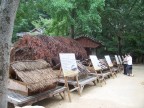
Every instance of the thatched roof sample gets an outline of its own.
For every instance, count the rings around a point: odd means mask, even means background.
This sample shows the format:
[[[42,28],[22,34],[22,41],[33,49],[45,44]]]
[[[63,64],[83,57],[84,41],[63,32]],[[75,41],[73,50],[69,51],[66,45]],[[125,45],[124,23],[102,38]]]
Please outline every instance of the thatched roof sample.
[[[87,55],[85,49],[76,41],[74,39],[62,37],[58,37],[42,36],[25,36],[17,42],[14,46],[14,47],[11,52],[11,61],[31,60],[42,59],[43,59],[50,63],[54,65],[58,64],[60,62],[59,57],[59,53],[75,53],[76,57],[76,58],[81,60],[87,58]]]
[[[17,76],[19,80],[20,80],[26,84],[30,91],[31,92],[38,92],[42,91],[47,90],[56,86],[57,78],[55,74],[50,67],[50,66],[46,61],[42,60],[37,60],[33,61],[29,60],[24,60],[26,61],[22,61],[20,62],[18,61],[11,63],[11,67]],[[11,72],[10,73],[11,75]]]
[[[79,70],[78,78],[81,79],[86,78],[90,72],[80,61],[77,61],[78,70]]]
[[[79,69],[78,75],[78,79],[83,79],[87,77],[90,72],[80,61],[77,61],[78,71]],[[75,80],[76,82],[76,77],[68,77],[68,79],[73,80]],[[61,73],[62,75],[63,77],[63,73]]]

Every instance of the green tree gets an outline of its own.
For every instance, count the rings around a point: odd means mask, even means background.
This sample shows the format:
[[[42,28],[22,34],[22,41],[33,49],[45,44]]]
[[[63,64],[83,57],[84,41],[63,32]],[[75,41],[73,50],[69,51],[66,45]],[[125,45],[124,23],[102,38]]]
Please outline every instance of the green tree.
[[[125,52],[129,52],[131,51],[132,53],[137,52],[136,49],[140,51],[142,55],[142,53],[143,53],[141,48],[144,46],[140,43],[143,43],[143,38],[142,38],[144,33],[142,29],[142,26],[144,26],[144,21],[143,19],[144,15],[143,0],[106,0],[105,5],[105,9],[103,13],[102,14],[102,21],[103,29],[102,36],[99,37],[100,39],[104,41],[108,51],[115,52],[121,54]]]
[[[91,35],[96,32],[101,32],[102,27],[101,24],[101,18],[99,14],[100,11],[102,11],[104,4],[104,0],[66,0],[49,0],[45,9],[44,10],[50,15],[50,19],[47,19],[49,23],[47,27],[45,27],[46,23],[42,21],[44,21],[44,19],[40,18],[40,19],[33,22],[34,26],[43,24],[48,34],[58,35],[62,35],[65,36],[69,35],[73,38],[77,35],[86,34]]]
[[[48,0],[21,0],[20,3],[20,5],[18,9],[15,22],[14,31],[13,38],[13,42],[17,40],[17,38],[16,33],[23,32],[27,32],[33,29],[34,28],[34,24],[33,26],[32,21],[39,19],[40,16],[44,17],[42,18],[47,18],[49,17],[48,14],[47,15],[43,8],[45,8],[45,5],[43,5],[48,3]]]

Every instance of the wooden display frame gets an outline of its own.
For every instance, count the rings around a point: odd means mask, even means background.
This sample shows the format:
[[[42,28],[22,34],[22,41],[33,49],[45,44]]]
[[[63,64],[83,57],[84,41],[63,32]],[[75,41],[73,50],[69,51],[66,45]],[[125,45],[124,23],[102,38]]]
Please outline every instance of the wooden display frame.
[[[109,55],[105,55],[105,58],[107,62],[110,72],[111,71],[113,79],[115,75],[116,78],[117,76],[115,70],[113,70],[113,65]]]
[[[115,59],[117,64],[118,70],[118,72],[121,72],[122,68],[121,70],[121,62],[117,55],[115,55]]]
[[[120,62],[120,69],[123,70],[123,63],[122,59],[120,55],[118,55],[118,58]]]
[[[99,81],[101,86],[102,86],[102,82],[104,82],[106,85],[106,79],[104,78],[112,74],[110,73],[112,72],[103,73],[102,68],[100,66],[99,61],[96,55],[90,55],[91,63],[90,65],[89,63],[89,68],[92,64],[92,66],[95,71],[95,73],[91,73],[91,75],[94,75],[98,77],[98,81]],[[100,73],[101,74],[98,74],[98,70]]]
[[[91,82],[95,83],[93,84],[96,85],[96,77],[94,76],[88,76],[87,78],[81,79],[79,81],[78,76],[78,70],[76,61],[75,56],[75,54],[73,53],[61,53],[59,54],[60,56],[61,66],[60,73],[60,75],[62,71],[64,76],[62,76],[64,77],[59,79],[59,83],[64,83],[67,88],[69,98],[70,102],[71,100],[70,92],[77,90],[79,95],[81,96],[82,91],[85,85]],[[72,69],[70,68],[74,65],[75,68],[76,66],[75,70],[77,70],[77,74],[76,75],[74,70],[73,72],[75,73],[72,73]],[[75,77],[76,81],[70,80],[69,81],[68,77]],[[69,89],[69,88],[68,84],[69,85],[73,85],[75,87],[71,89]],[[66,72],[71,72],[71,74],[67,75]]]

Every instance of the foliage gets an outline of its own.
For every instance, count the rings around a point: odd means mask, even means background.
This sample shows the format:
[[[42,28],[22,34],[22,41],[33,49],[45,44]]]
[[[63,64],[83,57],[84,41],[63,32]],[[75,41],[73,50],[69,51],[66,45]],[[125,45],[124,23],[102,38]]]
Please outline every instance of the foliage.
[[[44,6],[42,6],[43,2],[41,2],[46,0],[22,0],[20,1],[20,5],[18,9],[15,22],[14,31],[13,40],[11,41],[15,42],[17,39],[16,33],[23,32],[27,32],[33,29],[35,27],[32,25],[32,21],[37,19],[40,17],[38,16],[48,17],[48,16],[44,11],[42,7]]]
[[[143,40],[144,34],[143,30],[144,22],[143,18],[144,16],[144,4],[142,0],[106,0],[104,13],[103,11],[102,16],[102,21],[103,29],[102,36],[98,37],[103,41],[104,41],[108,51],[120,53],[120,54],[130,52],[134,54],[135,55],[139,55],[144,54],[143,50],[142,48],[144,47],[142,43],[144,42],[144,38]]]
[[[73,28],[73,35],[87,34],[93,35],[93,32],[101,32],[102,28],[101,23],[101,18],[99,14],[99,12],[103,10],[104,2],[104,0],[57,0],[32,0],[25,2],[22,0],[18,11],[15,29],[15,32],[27,31],[35,27],[41,27],[45,29],[45,34],[50,35],[58,36],[61,35],[65,36],[70,35],[72,35],[71,29],[72,30]]]
[[[77,15],[74,15],[76,32],[79,36],[81,34],[85,34],[92,35],[93,33],[100,32],[101,32],[102,28],[101,23],[101,18],[99,14],[99,12],[101,12],[103,10],[104,2],[103,0],[90,0],[92,1],[85,0],[85,2],[82,1],[82,0],[80,1],[75,1],[75,6],[74,10],[76,14]]]

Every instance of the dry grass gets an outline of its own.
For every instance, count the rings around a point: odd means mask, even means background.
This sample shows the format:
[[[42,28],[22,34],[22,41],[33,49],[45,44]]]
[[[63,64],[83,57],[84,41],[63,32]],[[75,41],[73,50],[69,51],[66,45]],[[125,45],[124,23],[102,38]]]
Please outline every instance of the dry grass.
[[[19,77],[21,81],[25,83],[30,90],[31,91],[41,91],[56,83],[57,82],[57,78],[55,74],[52,69],[51,69],[49,64],[45,61],[41,59],[39,60],[33,60],[17,61],[12,63],[11,66],[14,71],[18,77]]]

